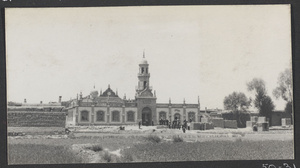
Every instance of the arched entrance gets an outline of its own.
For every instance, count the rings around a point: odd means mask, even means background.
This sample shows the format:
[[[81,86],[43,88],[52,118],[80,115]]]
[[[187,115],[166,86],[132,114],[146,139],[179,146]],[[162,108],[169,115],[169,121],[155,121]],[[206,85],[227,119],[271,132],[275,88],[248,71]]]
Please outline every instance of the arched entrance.
[[[142,114],[142,125],[146,125],[147,126],[152,125],[152,113],[150,108],[149,107],[145,107],[144,109],[143,107]]]

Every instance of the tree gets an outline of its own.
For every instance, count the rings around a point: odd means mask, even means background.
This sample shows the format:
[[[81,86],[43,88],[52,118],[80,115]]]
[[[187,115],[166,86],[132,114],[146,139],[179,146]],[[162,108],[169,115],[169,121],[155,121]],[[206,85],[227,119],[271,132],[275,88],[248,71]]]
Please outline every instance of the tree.
[[[223,102],[224,106],[224,109],[228,110],[232,110],[232,113],[224,114],[223,117],[226,116],[232,119],[234,118],[237,122],[238,123],[238,127],[245,127],[246,125],[246,121],[247,121],[244,117],[248,115],[245,113],[240,113],[246,111],[250,105],[251,103],[251,99],[248,100],[244,93],[238,92],[233,92],[233,93],[225,97]],[[232,117],[229,117],[230,116]]]
[[[284,100],[288,102],[292,102],[292,74],[290,69],[286,69],[285,71],[280,73],[277,83],[278,83],[278,87],[276,87],[273,91],[273,95],[277,98],[278,98],[282,97],[283,99]]]
[[[245,95],[244,93],[238,92],[233,92],[233,93],[225,97],[223,103],[224,105],[224,109],[229,110],[237,111],[238,110],[245,110],[249,107],[251,103],[251,98],[249,101],[248,99]]]
[[[277,84],[279,85],[273,90],[273,94],[277,99],[281,97],[282,99],[286,101],[286,103],[285,112],[289,113],[292,115],[292,119],[293,121],[292,106],[292,86],[292,73],[290,69],[286,69],[282,72],[281,72],[278,78]]]
[[[260,116],[264,116],[268,118],[272,117],[271,116],[271,114],[275,107],[272,100],[270,96],[267,95],[267,91],[265,87],[265,83],[262,79],[256,78],[253,79],[253,80],[247,83],[248,92],[249,91],[254,91],[255,93],[254,105],[259,111]]]

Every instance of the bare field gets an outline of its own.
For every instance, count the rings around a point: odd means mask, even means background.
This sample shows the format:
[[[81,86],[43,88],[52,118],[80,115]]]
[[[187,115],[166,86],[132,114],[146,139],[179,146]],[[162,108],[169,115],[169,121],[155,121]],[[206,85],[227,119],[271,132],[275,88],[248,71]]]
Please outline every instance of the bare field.
[[[171,161],[198,161],[221,160],[255,160],[290,159],[294,158],[293,132],[290,130],[277,130],[266,132],[246,132],[239,130],[231,130],[195,131],[190,131],[183,133],[179,130],[163,130],[159,130],[136,133],[105,133],[79,132],[69,135],[53,136],[32,135],[8,138],[8,144],[9,164],[27,164],[28,160],[19,159],[27,156],[26,152],[33,156],[33,160],[28,163],[65,163],[65,160],[55,160],[43,162],[42,158],[35,161],[35,155],[41,156],[49,156],[52,150],[58,148],[66,152],[60,152],[62,158],[75,158],[67,162],[86,163],[128,162]],[[173,136],[182,138],[183,142],[174,142]],[[154,137],[149,140],[150,135]],[[48,153],[44,155],[40,152]]]

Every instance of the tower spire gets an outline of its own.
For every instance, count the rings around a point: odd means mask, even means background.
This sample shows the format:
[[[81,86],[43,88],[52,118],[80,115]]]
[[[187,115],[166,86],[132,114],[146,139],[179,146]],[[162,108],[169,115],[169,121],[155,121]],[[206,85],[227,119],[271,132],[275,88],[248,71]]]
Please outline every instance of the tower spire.
[[[145,58],[145,50],[143,50],[143,58]]]

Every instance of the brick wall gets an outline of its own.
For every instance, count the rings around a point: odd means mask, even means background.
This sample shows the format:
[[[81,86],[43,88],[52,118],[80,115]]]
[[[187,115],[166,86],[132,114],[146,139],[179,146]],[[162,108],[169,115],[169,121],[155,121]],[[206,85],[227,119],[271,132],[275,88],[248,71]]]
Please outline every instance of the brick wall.
[[[7,121],[8,127],[65,127],[66,118],[66,114],[63,112],[38,112],[18,111],[9,111],[7,114]]]

